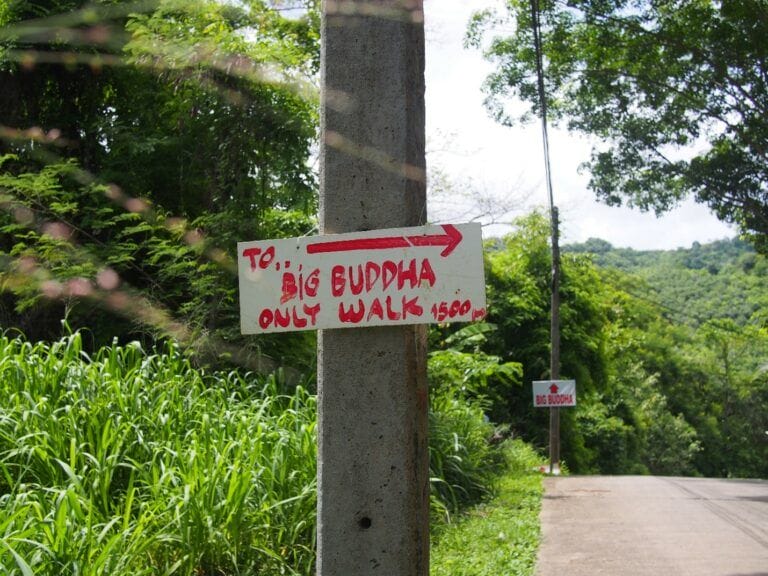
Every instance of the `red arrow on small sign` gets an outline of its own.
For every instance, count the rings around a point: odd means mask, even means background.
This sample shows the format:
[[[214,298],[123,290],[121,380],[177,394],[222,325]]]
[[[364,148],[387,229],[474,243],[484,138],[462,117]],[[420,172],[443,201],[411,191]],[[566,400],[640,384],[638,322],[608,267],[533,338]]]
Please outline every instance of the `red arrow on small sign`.
[[[306,246],[308,254],[364,250],[372,250],[400,248],[435,246],[444,246],[441,256],[446,257],[459,245],[463,237],[460,231],[453,225],[447,224],[441,226],[446,234],[383,237],[379,238],[369,238],[311,243]]]
[[[558,393],[559,389],[557,385],[556,384],[552,384],[549,389],[552,394],[554,394]]]

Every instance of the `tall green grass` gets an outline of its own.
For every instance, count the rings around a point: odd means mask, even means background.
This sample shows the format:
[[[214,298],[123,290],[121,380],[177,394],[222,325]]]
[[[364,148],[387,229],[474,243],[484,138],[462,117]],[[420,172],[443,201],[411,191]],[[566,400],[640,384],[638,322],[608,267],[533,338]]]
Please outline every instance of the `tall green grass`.
[[[453,514],[492,495],[496,479],[504,464],[503,454],[488,442],[494,431],[493,426],[485,420],[482,408],[476,404],[472,404],[449,393],[436,393],[430,398],[429,431],[429,441],[431,488],[431,506],[433,525],[449,522]]]
[[[63,575],[168,574],[192,575],[235,574],[309,574],[314,561],[315,461],[315,398],[300,386],[292,395],[282,395],[276,378],[256,380],[235,373],[206,375],[192,368],[177,349],[170,347],[162,354],[145,354],[137,344],[102,349],[91,359],[84,354],[79,333],[51,345],[0,337],[0,565],[13,574]]]
[[[235,372],[207,374],[192,367],[179,349],[170,343],[161,353],[147,353],[137,344],[102,348],[90,358],[83,350],[81,335],[76,333],[50,345],[0,335],[0,573],[47,576],[76,575],[181,575],[185,576],[314,574],[316,503],[316,398],[301,386],[287,394],[278,376],[260,378]],[[430,453],[433,520],[443,522],[454,512],[488,495],[499,460],[486,441],[492,430],[480,409],[444,395],[434,398],[430,419]]]

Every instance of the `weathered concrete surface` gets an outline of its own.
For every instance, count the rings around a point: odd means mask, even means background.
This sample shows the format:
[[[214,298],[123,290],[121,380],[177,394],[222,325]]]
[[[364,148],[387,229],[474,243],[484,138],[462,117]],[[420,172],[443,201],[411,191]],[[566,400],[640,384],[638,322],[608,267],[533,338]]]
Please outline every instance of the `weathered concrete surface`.
[[[646,477],[597,477],[555,477],[545,479],[545,497],[541,515],[543,535],[536,576],[596,576],[768,576],[768,481]]]
[[[426,337],[424,326],[321,330],[318,345],[319,439],[318,484],[318,574],[322,576],[427,576],[429,559]],[[426,221],[426,195],[424,145],[424,36],[422,0],[327,0],[323,1],[322,48],[323,101],[321,111],[321,233],[328,234],[420,225]]]

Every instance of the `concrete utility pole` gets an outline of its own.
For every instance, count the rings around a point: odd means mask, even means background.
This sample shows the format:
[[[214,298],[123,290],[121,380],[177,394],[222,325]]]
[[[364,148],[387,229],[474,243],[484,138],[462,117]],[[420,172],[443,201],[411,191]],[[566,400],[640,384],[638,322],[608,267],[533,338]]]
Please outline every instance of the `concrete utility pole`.
[[[531,20],[536,60],[538,97],[539,101],[546,180],[551,220],[552,266],[551,293],[551,335],[550,380],[559,380],[560,374],[560,297],[559,293],[560,277],[559,227],[558,210],[554,202],[548,137],[547,118],[547,103],[544,80],[544,71],[541,44],[540,21],[540,12],[538,0],[530,0],[531,12]],[[560,452],[560,418],[559,407],[550,407],[549,447],[550,461],[549,470],[551,474],[559,470]]]
[[[559,380],[560,376],[560,262],[559,239],[559,220],[557,207],[552,206],[551,211],[552,272],[551,285],[551,341],[550,380]],[[549,447],[550,461],[550,473],[559,472],[560,454],[560,407],[550,407]]]
[[[318,482],[318,576],[428,576],[429,566],[429,489],[427,432],[426,331],[423,326],[321,330],[318,345],[319,441]],[[321,233],[327,234],[421,225],[426,221],[424,74],[424,34],[422,0],[325,0],[323,4],[322,38],[321,187],[320,214]]]

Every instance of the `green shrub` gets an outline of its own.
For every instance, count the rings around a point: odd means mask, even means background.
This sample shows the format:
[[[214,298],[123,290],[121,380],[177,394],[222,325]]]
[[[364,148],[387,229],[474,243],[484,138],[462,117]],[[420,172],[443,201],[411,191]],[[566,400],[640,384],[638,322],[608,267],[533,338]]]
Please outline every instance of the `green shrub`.
[[[459,575],[486,576],[502,575],[528,576],[534,573],[536,557],[540,538],[539,517],[543,488],[539,469],[544,463],[542,457],[534,451],[532,447],[521,440],[507,440],[502,445],[501,452],[504,456],[506,463],[504,474],[498,477],[496,494],[490,499],[460,515],[456,521],[440,530],[433,540],[432,559],[430,572],[431,576],[455,576]]]

